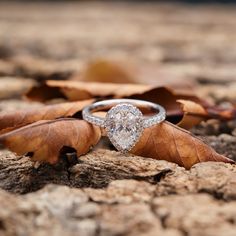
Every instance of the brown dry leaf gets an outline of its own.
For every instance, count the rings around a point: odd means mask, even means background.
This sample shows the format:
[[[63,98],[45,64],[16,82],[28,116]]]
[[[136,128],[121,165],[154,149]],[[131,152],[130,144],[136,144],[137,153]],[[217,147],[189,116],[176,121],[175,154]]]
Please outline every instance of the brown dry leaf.
[[[163,67],[163,65],[159,65],[156,63],[138,63],[137,61],[129,60],[118,60],[101,58],[94,60],[89,63],[83,68],[79,74],[73,76],[69,79],[73,80],[91,82],[114,83],[133,83],[151,84],[157,86],[167,86],[173,85],[176,87],[188,87],[192,85],[193,81],[183,76],[179,76]]]
[[[47,80],[45,84],[34,87],[25,95],[31,100],[43,102],[55,98],[65,98],[70,101],[75,101],[96,98],[117,98],[126,97],[136,93],[142,93],[149,90],[153,87],[148,85],[130,84],[126,84],[104,83],[95,82],[87,83],[89,82],[69,81],[61,81]]]
[[[69,147],[74,148],[79,156],[88,152],[90,147],[96,145],[101,136],[101,130],[97,127],[91,125],[85,121],[74,119],[60,119],[52,121],[40,121],[0,136],[0,142],[2,143],[12,151],[20,155],[28,153],[34,153],[32,160],[54,164],[59,160],[60,153],[63,147]],[[165,160],[176,163],[188,169],[193,165],[199,162],[208,161],[219,161],[231,163],[235,162],[217,153],[210,147],[205,144],[199,139],[195,137],[188,132],[174,125],[164,121],[162,124],[154,126],[145,130],[140,140],[131,152],[134,154],[161,160]]]
[[[177,112],[175,118],[178,118],[175,120],[181,120],[176,124],[180,127],[188,130],[189,129],[200,123],[201,121],[209,119],[217,119],[225,121],[230,120],[234,120],[236,117],[236,111],[233,107],[233,109],[221,109],[215,106],[210,106],[208,105],[204,106],[200,103],[194,102],[193,101],[180,99],[181,100],[177,100],[181,105],[181,110],[183,113],[182,119],[180,116],[180,113]]]
[[[150,101],[162,105],[166,109],[167,113],[167,120],[172,123],[176,124],[180,127],[187,129],[189,129],[198,124],[203,120],[212,119],[228,120],[232,120],[236,118],[236,109],[223,110],[209,104],[205,101],[194,95],[193,96],[193,91],[190,90],[189,92],[177,90],[177,91],[171,88],[165,87],[157,87],[146,91],[146,92],[134,94],[127,97],[130,98]]]
[[[12,98],[16,98],[15,99],[19,97],[27,91],[33,86],[35,86],[36,82],[32,79],[27,79],[27,80],[24,78],[12,76],[2,76],[1,74],[0,79],[0,100]]]
[[[89,124],[85,121],[76,119],[60,119],[56,120],[47,120],[36,122],[16,130],[0,136],[0,142],[10,149],[11,151],[15,152],[20,155],[28,153],[33,153],[32,160],[54,164],[59,161],[58,160],[61,152],[64,147],[74,148],[77,152],[77,156],[87,153],[92,146],[96,145],[99,140],[101,136],[101,132],[99,128]]]
[[[172,124],[168,122],[164,122],[158,125],[153,126],[145,130],[142,136],[136,146],[132,149],[132,153],[146,157],[148,157],[160,160],[165,160],[176,163],[188,169],[198,162],[213,161],[219,161],[229,163],[234,163],[234,161],[226,157],[215,152],[212,148],[207,145],[202,141],[196,137],[194,137],[191,133]]]
[[[236,119],[236,107],[227,109],[223,109],[215,106],[211,107],[207,107],[207,112],[211,118],[222,120],[231,120]]]
[[[71,102],[51,105],[44,106],[39,108],[19,110],[20,111],[15,111],[4,113],[0,113],[0,134],[3,134],[11,131],[26,125],[29,124],[33,123],[40,120],[49,120],[68,117],[71,117],[75,115],[79,112],[86,106],[92,103],[95,100],[89,99],[91,100],[87,100],[75,102]]]
[[[198,103],[192,101],[186,100],[177,100],[181,105],[182,110],[183,112],[183,116],[181,120],[179,121],[177,125],[182,128],[187,129],[187,130],[200,123],[200,122],[209,118],[209,114],[208,113],[204,107]]]
[[[167,113],[168,120],[176,124],[180,122],[183,118],[184,113],[183,106],[178,100],[182,100],[191,101],[202,106],[206,103],[200,99],[196,96],[192,95],[192,93],[177,91],[173,89],[165,87],[156,87],[158,88],[153,88],[147,91],[142,93],[138,93],[130,95],[128,98],[144,100],[159,104],[163,106],[166,109]],[[191,113],[193,107],[189,106],[187,107],[189,108],[188,112]]]
[[[127,65],[127,63],[117,62],[109,60],[102,59],[98,59],[89,63],[79,75],[75,75],[70,79],[73,80],[77,80],[90,82],[115,83],[134,83],[138,81],[134,78],[135,73],[135,69],[131,64]]]

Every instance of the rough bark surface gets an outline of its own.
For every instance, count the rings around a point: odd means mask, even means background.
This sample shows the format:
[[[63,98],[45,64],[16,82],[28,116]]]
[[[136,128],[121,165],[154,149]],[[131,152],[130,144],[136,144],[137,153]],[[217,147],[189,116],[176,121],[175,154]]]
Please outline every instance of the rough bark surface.
[[[117,152],[102,149],[100,144],[99,148],[77,159],[73,154],[62,155],[60,163],[54,166],[34,163],[26,156],[18,156],[0,147],[0,235],[9,236],[80,235],[85,236],[136,235],[154,236],[158,235],[177,236],[235,236],[236,228],[236,165],[209,162],[197,164],[188,171],[172,163],[130,155],[124,156]],[[180,76],[194,84],[201,96],[224,107],[229,107],[236,99],[235,65],[236,61],[236,35],[235,6],[182,5],[114,3],[30,3],[25,4],[17,3],[0,3],[0,111],[9,111],[21,108],[40,107],[40,103],[30,103],[19,99],[20,95],[37,82],[46,79],[64,79],[75,73],[80,73],[82,67],[88,60],[98,57],[121,59],[128,58],[145,65],[154,63],[159,69],[161,78],[177,80]],[[220,153],[236,160],[236,121],[224,122],[212,120],[201,124],[191,131],[201,137]],[[150,76],[146,82],[155,84],[155,79]]]
[[[21,196],[0,191],[0,197],[3,204],[0,212],[1,226],[0,231],[6,235],[19,235],[21,231],[26,235],[62,234],[71,235],[127,235],[155,235],[159,234],[172,235],[223,235],[225,231],[229,235],[234,235],[236,228],[235,222],[236,210],[236,167],[229,164],[215,163],[211,162],[198,164],[188,171],[171,163],[131,155],[123,156],[114,151],[102,150],[96,150],[80,158],[77,164],[70,164],[65,160],[56,166],[44,165],[34,166],[28,157],[18,157],[7,151],[1,152],[0,161],[0,184],[1,188],[17,194],[28,193]]]

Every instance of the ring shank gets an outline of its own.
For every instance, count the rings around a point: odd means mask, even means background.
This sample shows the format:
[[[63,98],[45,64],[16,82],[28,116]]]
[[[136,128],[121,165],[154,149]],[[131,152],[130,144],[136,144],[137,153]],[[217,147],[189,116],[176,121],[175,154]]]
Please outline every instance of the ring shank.
[[[165,109],[161,106],[157,104],[150,102],[141,100],[129,99],[109,99],[111,100],[100,101],[92,104],[84,108],[83,112],[82,113],[84,120],[86,120],[91,123],[104,127],[104,123],[105,119],[101,117],[93,115],[92,113],[98,111],[99,111],[110,108],[116,105],[124,103],[128,103],[133,105],[137,107],[142,107],[151,109],[155,112],[157,113],[152,116],[143,116],[144,120],[144,125],[145,127],[149,127],[153,125],[161,122],[165,119],[166,115],[166,113]]]

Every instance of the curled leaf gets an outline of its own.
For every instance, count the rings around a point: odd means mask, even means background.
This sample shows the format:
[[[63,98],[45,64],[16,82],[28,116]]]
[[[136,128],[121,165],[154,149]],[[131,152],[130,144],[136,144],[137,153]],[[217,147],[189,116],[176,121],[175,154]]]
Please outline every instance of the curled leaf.
[[[132,149],[132,153],[146,157],[148,157],[160,160],[165,160],[176,163],[188,169],[198,162],[213,161],[219,161],[229,163],[234,163],[234,161],[224,156],[217,153],[210,147],[202,141],[193,135],[189,132],[174,125],[168,122],[164,122],[158,125],[153,126],[145,130],[141,138],[134,148]]]
[[[35,122],[41,120],[49,120],[61,118],[66,117],[71,117],[82,110],[84,107],[93,102],[93,100],[83,100],[85,101],[71,102],[58,104],[43,106],[43,107],[27,109],[16,111],[9,112],[5,113],[0,113],[0,134],[3,134],[11,131],[21,127]]]
[[[175,122],[178,126],[183,128],[185,129],[189,129],[200,123],[202,121],[209,119],[216,119],[225,121],[232,120],[236,118],[236,111],[234,108],[228,109],[219,109],[221,108],[215,106],[211,106],[207,104],[203,105],[202,103],[198,103],[194,101],[180,99],[176,101],[181,105],[182,114],[183,114],[182,118],[180,117],[180,113],[176,112],[175,117],[176,115],[177,121],[179,118],[179,122]]]
[[[181,120],[179,121],[177,125],[182,128],[187,129],[189,129],[198,124],[202,121],[208,118],[209,118],[209,116],[205,108],[200,104],[192,101],[186,100],[177,100],[181,105],[182,110],[183,112],[183,116]]]
[[[60,119],[56,120],[47,120],[36,122],[16,130],[0,136],[0,142],[10,149],[11,151],[15,152],[20,155],[31,153],[33,161],[47,162],[53,164],[57,162],[61,152],[64,147],[68,147],[72,148],[76,151],[78,156],[87,153],[92,146],[96,145],[99,140],[101,136],[101,132],[99,128],[94,126],[90,124],[85,121],[76,119]]]

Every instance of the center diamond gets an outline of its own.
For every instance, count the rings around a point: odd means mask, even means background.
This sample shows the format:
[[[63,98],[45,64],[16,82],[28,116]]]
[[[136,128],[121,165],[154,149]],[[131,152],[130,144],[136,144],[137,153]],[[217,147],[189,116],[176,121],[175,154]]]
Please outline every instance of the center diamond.
[[[133,146],[135,145],[143,131],[143,120],[141,111],[136,107],[131,104],[125,103],[117,105],[116,106],[109,110],[106,116],[105,125],[108,137],[112,143],[118,150],[123,152],[127,152],[132,149]]]

